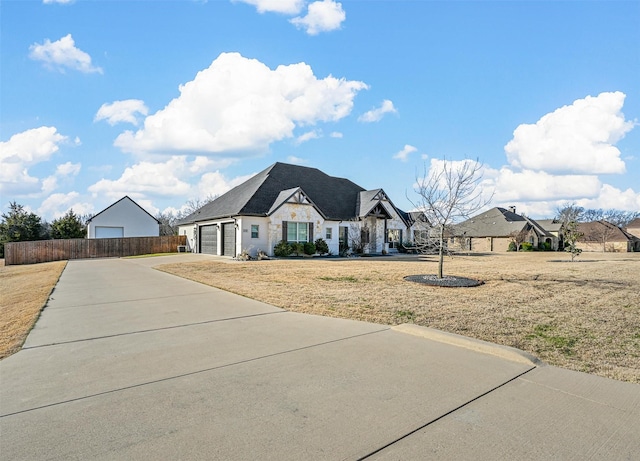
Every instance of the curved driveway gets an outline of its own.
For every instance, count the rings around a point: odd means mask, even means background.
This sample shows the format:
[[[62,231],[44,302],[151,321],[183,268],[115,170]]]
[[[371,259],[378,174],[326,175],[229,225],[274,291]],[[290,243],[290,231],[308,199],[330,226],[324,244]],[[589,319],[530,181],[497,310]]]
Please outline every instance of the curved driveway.
[[[151,266],[167,262],[167,257],[139,259],[111,259],[70,261],[22,351],[0,362],[0,460],[179,460],[191,460],[490,459],[637,459],[640,455],[640,386],[538,364],[514,350],[411,326],[398,328],[294,313],[154,270]],[[183,255],[169,258],[202,259],[201,255]]]

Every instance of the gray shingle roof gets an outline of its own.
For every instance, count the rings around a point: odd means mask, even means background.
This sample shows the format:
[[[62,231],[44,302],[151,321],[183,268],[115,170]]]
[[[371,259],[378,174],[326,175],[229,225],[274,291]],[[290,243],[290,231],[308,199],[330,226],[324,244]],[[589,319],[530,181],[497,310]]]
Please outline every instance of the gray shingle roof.
[[[278,199],[282,192],[299,187],[329,220],[348,220],[356,216],[356,206],[359,194],[366,190],[347,179],[332,177],[315,168],[305,167],[277,162],[180,221],[182,225],[207,220],[240,215],[251,216],[267,216],[271,208]]]
[[[468,237],[506,237],[514,232],[518,232],[525,229],[531,225],[524,217],[503,208],[495,207],[494,208],[453,226],[453,231],[454,235],[464,235]]]
[[[537,223],[545,230],[549,232],[560,232],[563,223],[555,219],[545,219],[543,220],[537,220]]]

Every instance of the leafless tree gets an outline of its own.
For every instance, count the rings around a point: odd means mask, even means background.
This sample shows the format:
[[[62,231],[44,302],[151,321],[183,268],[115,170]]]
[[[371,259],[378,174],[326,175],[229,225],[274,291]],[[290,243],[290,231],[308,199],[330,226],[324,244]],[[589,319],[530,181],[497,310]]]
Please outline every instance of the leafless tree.
[[[160,223],[160,235],[163,236],[177,235],[178,231],[178,226],[176,225],[178,218],[173,212],[168,211],[158,213],[155,217]]]
[[[519,251],[522,244],[523,243],[527,241],[529,233],[528,229],[523,229],[519,231],[513,231],[513,232],[509,234],[516,247],[516,251]]]
[[[189,199],[183,206],[180,211],[176,216],[176,219],[182,219],[190,215],[204,206],[218,198],[218,195],[210,194],[204,198],[196,197],[198,198]]]
[[[468,218],[486,206],[492,198],[484,198],[480,185],[482,178],[482,163],[468,159],[461,162],[451,162],[444,158],[441,162],[432,162],[432,168],[428,171],[425,164],[423,177],[417,177],[415,191],[419,197],[418,203],[414,203],[418,209],[424,212],[437,236],[437,247],[439,256],[438,277],[443,278],[443,269],[445,249],[445,238],[446,230],[451,224]]]
[[[571,222],[580,222],[585,210],[583,207],[578,206],[574,203],[566,203],[560,206],[556,210],[556,214],[555,218],[564,225],[565,225]]]
[[[353,253],[363,253],[366,247],[369,243],[371,236],[370,230],[368,226],[362,226],[360,221],[357,219],[353,219],[349,221],[348,232],[348,241],[350,246]]]

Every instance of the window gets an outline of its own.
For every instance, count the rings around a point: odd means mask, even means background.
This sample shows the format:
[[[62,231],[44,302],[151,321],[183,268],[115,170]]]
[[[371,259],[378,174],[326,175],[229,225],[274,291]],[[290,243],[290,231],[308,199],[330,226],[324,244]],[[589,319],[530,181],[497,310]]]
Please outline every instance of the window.
[[[259,238],[259,225],[251,225],[251,238]]]
[[[286,230],[287,242],[308,242],[309,240],[308,234],[309,228],[309,223],[304,222],[287,222]]]
[[[402,229],[387,229],[387,241],[389,244],[389,248],[400,248],[402,243]]]
[[[332,228],[326,228],[325,231],[325,239],[327,240],[331,240],[332,238]]]

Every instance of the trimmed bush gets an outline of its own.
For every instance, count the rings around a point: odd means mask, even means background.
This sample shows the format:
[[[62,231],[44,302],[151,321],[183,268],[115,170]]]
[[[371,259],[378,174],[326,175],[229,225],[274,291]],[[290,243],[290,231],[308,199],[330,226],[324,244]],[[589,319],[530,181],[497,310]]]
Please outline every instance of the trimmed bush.
[[[304,254],[308,255],[312,255],[316,253],[316,245],[312,242],[305,242],[303,248]]]
[[[293,251],[293,250],[290,244],[283,240],[274,246],[274,255],[278,257],[286,257],[291,255]]]
[[[320,254],[325,254],[329,253],[329,249],[328,245],[324,239],[320,238],[318,238],[315,242],[316,251]]]
[[[533,251],[533,246],[531,243],[527,242],[523,242],[521,245],[521,250],[524,251]]]
[[[298,256],[302,255],[304,252],[304,247],[303,243],[298,243],[294,242],[290,244],[292,251],[292,253]]]
[[[517,247],[516,243],[512,241],[512,242],[509,243],[508,250],[506,251],[513,252],[517,251]]]

